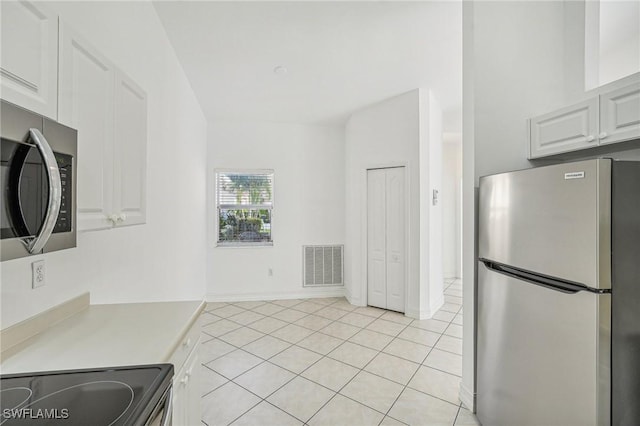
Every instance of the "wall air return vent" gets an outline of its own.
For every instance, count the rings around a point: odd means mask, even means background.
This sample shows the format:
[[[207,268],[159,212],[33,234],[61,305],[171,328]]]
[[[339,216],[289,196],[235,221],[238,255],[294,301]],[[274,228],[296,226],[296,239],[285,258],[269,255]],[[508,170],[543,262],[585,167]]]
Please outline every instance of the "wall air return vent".
[[[303,286],[308,287],[330,286],[343,285],[343,245],[321,246],[316,245],[312,246],[303,246]]]

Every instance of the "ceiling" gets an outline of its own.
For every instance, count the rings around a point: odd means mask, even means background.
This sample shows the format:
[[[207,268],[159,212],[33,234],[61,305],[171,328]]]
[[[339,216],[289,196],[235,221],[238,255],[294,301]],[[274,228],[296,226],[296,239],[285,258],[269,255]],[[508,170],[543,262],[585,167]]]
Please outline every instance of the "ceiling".
[[[419,87],[432,89],[441,104],[444,114],[443,131],[457,132],[461,131],[462,77],[462,10],[460,2],[366,2],[270,2],[161,1],[153,3],[208,119],[214,121],[264,121],[330,125],[344,123],[353,112],[372,104]],[[285,67],[287,72],[282,75],[273,71],[278,67]]]

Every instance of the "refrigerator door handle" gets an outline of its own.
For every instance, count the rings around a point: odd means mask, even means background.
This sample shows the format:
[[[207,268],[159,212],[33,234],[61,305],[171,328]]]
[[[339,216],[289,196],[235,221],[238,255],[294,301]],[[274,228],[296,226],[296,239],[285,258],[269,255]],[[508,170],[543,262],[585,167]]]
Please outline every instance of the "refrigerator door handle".
[[[551,277],[514,267],[502,264],[486,259],[480,258],[479,261],[483,263],[489,270],[524,281],[529,283],[560,292],[568,294],[574,294],[580,291],[585,291],[598,294],[602,294],[611,293],[610,289],[595,289],[578,283]]]

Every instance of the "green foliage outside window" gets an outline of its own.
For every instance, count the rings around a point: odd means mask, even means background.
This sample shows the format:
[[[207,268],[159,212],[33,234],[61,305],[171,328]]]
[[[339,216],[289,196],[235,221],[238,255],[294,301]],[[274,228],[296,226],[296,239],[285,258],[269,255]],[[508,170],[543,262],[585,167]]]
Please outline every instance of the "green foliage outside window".
[[[272,174],[224,173],[218,173],[218,228],[219,232],[218,239],[220,243],[249,242],[271,242],[271,214],[272,192]]]

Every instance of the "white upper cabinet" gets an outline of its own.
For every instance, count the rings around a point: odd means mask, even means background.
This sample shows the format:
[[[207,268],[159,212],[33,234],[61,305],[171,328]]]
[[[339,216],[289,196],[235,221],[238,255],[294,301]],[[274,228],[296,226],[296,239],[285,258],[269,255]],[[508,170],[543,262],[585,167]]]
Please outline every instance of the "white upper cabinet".
[[[537,158],[625,141],[640,139],[640,83],[635,83],[630,85],[605,92],[577,104],[557,110],[553,112],[529,119],[529,158]]]
[[[63,123],[78,129],[78,231],[94,230],[146,223],[146,177],[147,103],[145,92],[94,47],[62,22],[60,30],[60,71],[59,120]]]
[[[78,230],[110,228],[112,224],[107,218],[112,214],[113,192],[113,127],[115,71],[113,65],[82,38],[67,27],[62,24],[60,34],[60,74],[59,97],[59,121],[78,130],[78,185],[77,192]]]
[[[130,79],[120,72],[116,76],[115,138],[114,185],[114,211],[120,215],[117,219],[117,225],[131,225],[145,223],[146,219],[146,152],[147,130],[147,101],[145,92]]]
[[[2,42],[0,50],[0,86],[3,99],[56,120],[57,116],[57,86],[58,70],[57,66],[58,44],[58,17],[41,4],[36,5],[26,1],[1,1],[0,5],[1,37]]]
[[[604,94],[600,96],[600,144],[608,144],[633,139],[640,138],[640,83]]]
[[[578,104],[530,119],[530,158],[533,158],[586,148],[597,144],[598,108],[598,102],[595,98]]]

